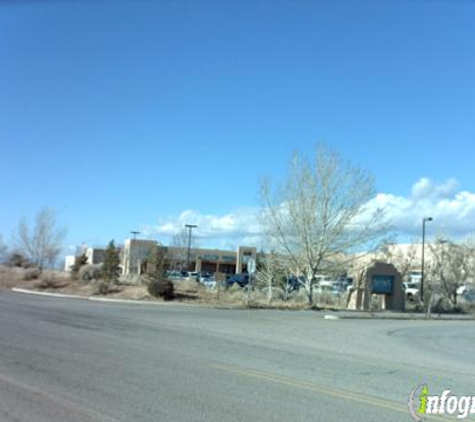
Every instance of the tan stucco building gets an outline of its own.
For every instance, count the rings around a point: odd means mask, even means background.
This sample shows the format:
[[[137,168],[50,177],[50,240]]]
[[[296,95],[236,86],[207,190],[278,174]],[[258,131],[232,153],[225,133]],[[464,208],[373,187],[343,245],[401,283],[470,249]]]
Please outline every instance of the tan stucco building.
[[[188,262],[188,249],[185,247],[164,246],[155,241],[139,239],[127,239],[124,244],[124,248],[122,256],[123,273],[126,275],[131,274],[140,274],[146,271],[146,262],[148,257],[160,248],[166,249],[167,254],[166,265],[167,269],[172,269],[201,272],[220,273],[238,273],[247,271],[247,264],[250,258],[256,259],[257,251],[255,247],[239,246],[236,251],[200,248],[190,248],[189,263]]]

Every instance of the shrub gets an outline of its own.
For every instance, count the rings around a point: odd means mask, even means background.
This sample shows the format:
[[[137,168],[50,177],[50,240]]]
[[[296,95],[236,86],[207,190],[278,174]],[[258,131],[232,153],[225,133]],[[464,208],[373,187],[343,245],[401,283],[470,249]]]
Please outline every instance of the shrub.
[[[24,271],[22,278],[25,281],[29,281],[38,279],[41,274],[41,271],[37,268],[29,268]]]
[[[227,286],[227,289],[229,293],[243,292],[242,291],[243,289],[239,284],[235,283],[234,283],[229,286]]]
[[[75,262],[73,266],[71,268],[71,277],[74,281],[78,279],[79,272],[81,268],[82,267],[86,265],[87,265],[88,259],[85,253],[80,254],[82,255],[77,255],[75,258]]]
[[[462,309],[465,313],[474,315],[475,318],[475,302],[471,302],[467,301],[462,304]]]
[[[102,276],[102,266],[99,264],[89,264],[87,265],[83,265],[80,269],[78,275],[79,280],[84,283],[87,284],[93,280],[97,280],[101,278]]]
[[[285,293],[284,289],[277,287],[273,287],[272,290],[272,300],[282,300],[287,299],[288,295]],[[268,289],[267,287],[260,289],[260,295],[267,300],[268,300]]]
[[[140,286],[144,284],[144,281],[142,276],[137,274],[129,274],[125,275],[121,275],[118,280],[118,284],[129,286]]]
[[[373,311],[381,311],[383,306],[382,303],[382,295],[373,294],[371,295],[370,304],[370,310]]]
[[[147,289],[151,296],[156,297],[160,297],[166,300],[171,300],[175,297],[174,292],[174,286],[172,281],[166,278],[160,278],[151,278],[148,282]]]
[[[205,290],[204,286],[197,281],[192,279],[191,279],[186,280],[177,282],[177,288],[178,288],[180,292],[187,293],[196,294],[201,291]]]
[[[294,291],[289,294],[288,298],[295,302],[301,302],[303,301],[308,302],[308,297],[305,289],[304,288],[300,288],[299,290]],[[315,292],[314,295],[315,297]]]
[[[120,291],[120,289],[117,285],[112,282],[104,280],[100,280],[97,284],[97,289],[96,294],[105,295],[109,294],[110,293],[115,293],[119,291]]]
[[[42,272],[40,280],[37,282],[36,287],[45,289],[50,288],[54,288],[54,289],[66,287],[70,282],[64,277],[58,276],[58,274],[53,271],[45,271],[47,272]]]
[[[27,268],[31,266],[32,265],[26,257],[22,254],[18,252],[15,252],[11,253],[7,260],[6,264],[12,267]]]
[[[435,301],[433,303],[431,311],[435,313],[440,313],[438,314],[450,312],[454,310],[454,308],[450,301],[446,298],[446,297],[442,296]]]
[[[228,288],[226,292],[226,298],[228,301],[235,302],[242,302],[247,301],[247,291],[242,288],[241,288],[236,284],[234,284]]]
[[[23,273],[23,269],[12,267],[8,267],[0,264],[0,288],[9,288],[22,285]]]

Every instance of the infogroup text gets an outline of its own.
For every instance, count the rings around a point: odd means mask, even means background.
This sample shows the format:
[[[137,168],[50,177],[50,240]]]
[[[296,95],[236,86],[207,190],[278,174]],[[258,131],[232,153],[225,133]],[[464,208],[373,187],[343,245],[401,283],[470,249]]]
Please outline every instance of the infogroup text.
[[[444,414],[456,416],[459,419],[465,419],[470,415],[475,413],[475,396],[470,396],[464,395],[460,396],[452,395],[451,389],[446,389],[439,395],[430,395],[428,386],[424,384],[415,388],[411,393],[408,400],[409,410],[411,414],[416,421],[422,421],[425,414]]]

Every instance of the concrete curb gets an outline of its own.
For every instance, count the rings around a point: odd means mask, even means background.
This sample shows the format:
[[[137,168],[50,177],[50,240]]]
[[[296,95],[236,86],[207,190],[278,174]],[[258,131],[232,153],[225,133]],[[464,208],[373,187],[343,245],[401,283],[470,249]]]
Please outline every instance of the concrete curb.
[[[339,316],[333,315],[324,315],[323,319],[328,320],[339,320],[340,318]]]
[[[396,315],[386,314],[378,314],[380,315],[371,314],[367,315],[363,314],[355,314],[351,315],[342,313],[336,317],[338,318],[332,318],[332,315],[325,315],[323,319],[360,320],[390,320],[397,321],[395,320],[403,321],[401,320],[410,321],[460,321],[475,322],[475,316],[467,315],[444,315],[432,314],[428,320],[424,314],[400,314]]]
[[[202,304],[184,303],[179,303],[171,301],[168,302],[164,301],[152,301],[128,299],[119,299],[107,298],[96,296],[84,296],[65,294],[46,292],[41,292],[27,289],[17,288],[11,288],[13,292],[40,296],[73,299],[77,299],[97,302],[122,304],[143,305],[166,306],[200,307],[205,307],[210,309],[233,310],[247,310],[250,308],[244,307],[210,306]]]
[[[85,299],[90,301],[105,302],[124,304],[156,305],[165,306],[192,306],[194,305],[186,304],[169,302],[147,301],[143,300],[123,299],[116,299],[96,297],[85,297]]]
[[[76,299],[83,300],[109,303],[130,304],[138,305],[173,306],[199,306],[197,305],[182,303],[167,302],[151,301],[139,300],[127,299],[117,299],[97,297],[93,297],[74,295],[56,293],[44,292],[40,292],[26,289],[18,288],[12,288],[12,292],[34,295],[49,297],[72,299]]]
[[[13,292],[29,294],[43,296],[56,297],[60,298],[77,299],[87,300],[88,298],[83,296],[73,295],[55,293],[41,292],[34,291],[26,289],[16,288],[12,288]]]

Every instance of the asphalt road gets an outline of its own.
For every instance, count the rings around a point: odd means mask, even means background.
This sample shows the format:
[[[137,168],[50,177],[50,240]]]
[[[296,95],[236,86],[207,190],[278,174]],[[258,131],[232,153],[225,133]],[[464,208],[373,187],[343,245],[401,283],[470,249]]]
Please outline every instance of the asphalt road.
[[[110,304],[0,292],[0,421],[50,422],[133,421],[411,421],[406,403],[411,389],[425,382],[435,394],[449,388],[456,394],[475,394],[475,322],[465,321],[325,320],[313,312],[222,310],[193,307]]]

